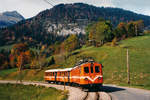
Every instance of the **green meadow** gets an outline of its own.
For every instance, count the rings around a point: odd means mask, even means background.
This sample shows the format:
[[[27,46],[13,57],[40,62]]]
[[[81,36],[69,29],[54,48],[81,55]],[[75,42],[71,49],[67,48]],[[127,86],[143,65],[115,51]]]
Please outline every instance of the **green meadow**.
[[[66,100],[67,98],[67,91],[66,93],[60,90],[56,90],[55,88],[48,88],[40,86],[28,85],[29,86],[17,84],[0,84],[0,99],[3,100]]]

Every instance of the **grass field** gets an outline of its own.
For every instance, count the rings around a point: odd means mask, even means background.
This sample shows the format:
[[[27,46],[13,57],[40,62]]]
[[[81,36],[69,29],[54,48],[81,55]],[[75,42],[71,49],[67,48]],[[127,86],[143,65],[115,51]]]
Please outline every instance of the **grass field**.
[[[27,69],[25,70],[23,70],[21,74],[23,80],[38,81],[43,81],[44,70],[39,70],[41,71],[37,70],[35,70],[31,69],[33,70]],[[18,75],[17,68],[13,68],[15,69],[9,69],[0,71],[0,79],[3,80],[17,80],[19,76]]]
[[[17,84],[18,85],[10,84],[0,84],[0,99],[3,100],[67,100],[67,91],[66,93],[62,91],[58,90],[57,90],[54,88],[48,88],[40,86],[36,87],[38,86],[28,85],[28,86]]]
[[[126,59],[126,55],[127,47],[129,50],[129,60],[130,68],[131,82],[130,86],[138,87],[148,89],[150,89],[150,42],[150,35],[144,35],[146,36],[141,36],[133,38],[130,38],[119,42],[117,46],[113,47],[107,44],[103,45],[105,46],[99,47],[97,48],[92,46],[88,47],[84,46],[84,47],[78,50],[72,52],[72,55],[68,57],[68,58],[65,62],[63,59],[63,55],[56,55],[54,56],[57,60],[56,64],[51,66],[48,68],[46,69],[57,68],[64,68],[73,67],[76,62],[80,60],[83,56],[96,58],[95,59],[96,61],[102,63],[104,66],[103,70],[104,78],[104,83],[110,84],[114,84],[121,85],[129,86],[127,83],[127,76]],[[43,81],[44,71],[45,70],[38,72],[35,70],[27,70],[23,71],[23,79],[26,80],[30,80]],[[14,69],[14,72],[7,74],[6,73],[10,72],[9,70],[5,70],[3,73],[6,75],[0,74],[0,79],[15,79],[17,75],[17,73]],[[1,74],[1,70],[0,72]]]

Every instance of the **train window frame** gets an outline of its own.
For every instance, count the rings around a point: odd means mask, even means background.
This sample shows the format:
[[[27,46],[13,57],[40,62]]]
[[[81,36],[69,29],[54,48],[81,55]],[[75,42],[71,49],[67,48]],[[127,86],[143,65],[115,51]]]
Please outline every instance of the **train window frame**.
[[[100,66],[95,66],[95,73],[99,73],[100,71]],[[96,69],[97,68],[99,69]]]
[[[90,67],[91,73],[94,73],[93,66]]]
[[[87,66],[85,67],[84,68],[84,73],[87,73],[88,75],[89,71],[89,67]],[[86,68],[87,68],[87,69],[86,70]]]
[[[65,77],[67,73],[65,71]]]
[[[81,66],[79,69],[81,75]]]

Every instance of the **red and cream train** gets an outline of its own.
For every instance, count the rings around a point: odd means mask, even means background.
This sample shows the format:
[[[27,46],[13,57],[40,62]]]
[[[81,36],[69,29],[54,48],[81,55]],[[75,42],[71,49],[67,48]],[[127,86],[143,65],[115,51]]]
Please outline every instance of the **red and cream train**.
[[[45,72],[45,76],[44,77],[45,81],[49,82],[53,82],[60,83],[58,82],[65,83],[63,82],[67,83],[72,84],[77,84],[83,87],[87,87],[85,88],[96,86],[96,87],[100,87],[101,86],[103,82],[102,66],[103,65],[93,61],[84,61],[84,63],[81,63],[74,67],[73,68],[59,69],[46,70]]]

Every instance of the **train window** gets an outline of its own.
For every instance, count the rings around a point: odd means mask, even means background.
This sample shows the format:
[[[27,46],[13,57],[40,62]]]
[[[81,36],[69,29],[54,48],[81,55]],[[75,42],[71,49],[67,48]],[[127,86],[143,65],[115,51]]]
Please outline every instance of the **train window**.
[[[95,72],[98,73],[100,72],[99,67],[100,66],[95,66]]]
[[[48,76],[48,73],[44,74],[47,76]]]
[[[89,73],[89,67],[84,67],[84,71],[85,73]]]
[[[89,67],[91,68],[91,73],[93,73],[93,66]]]

